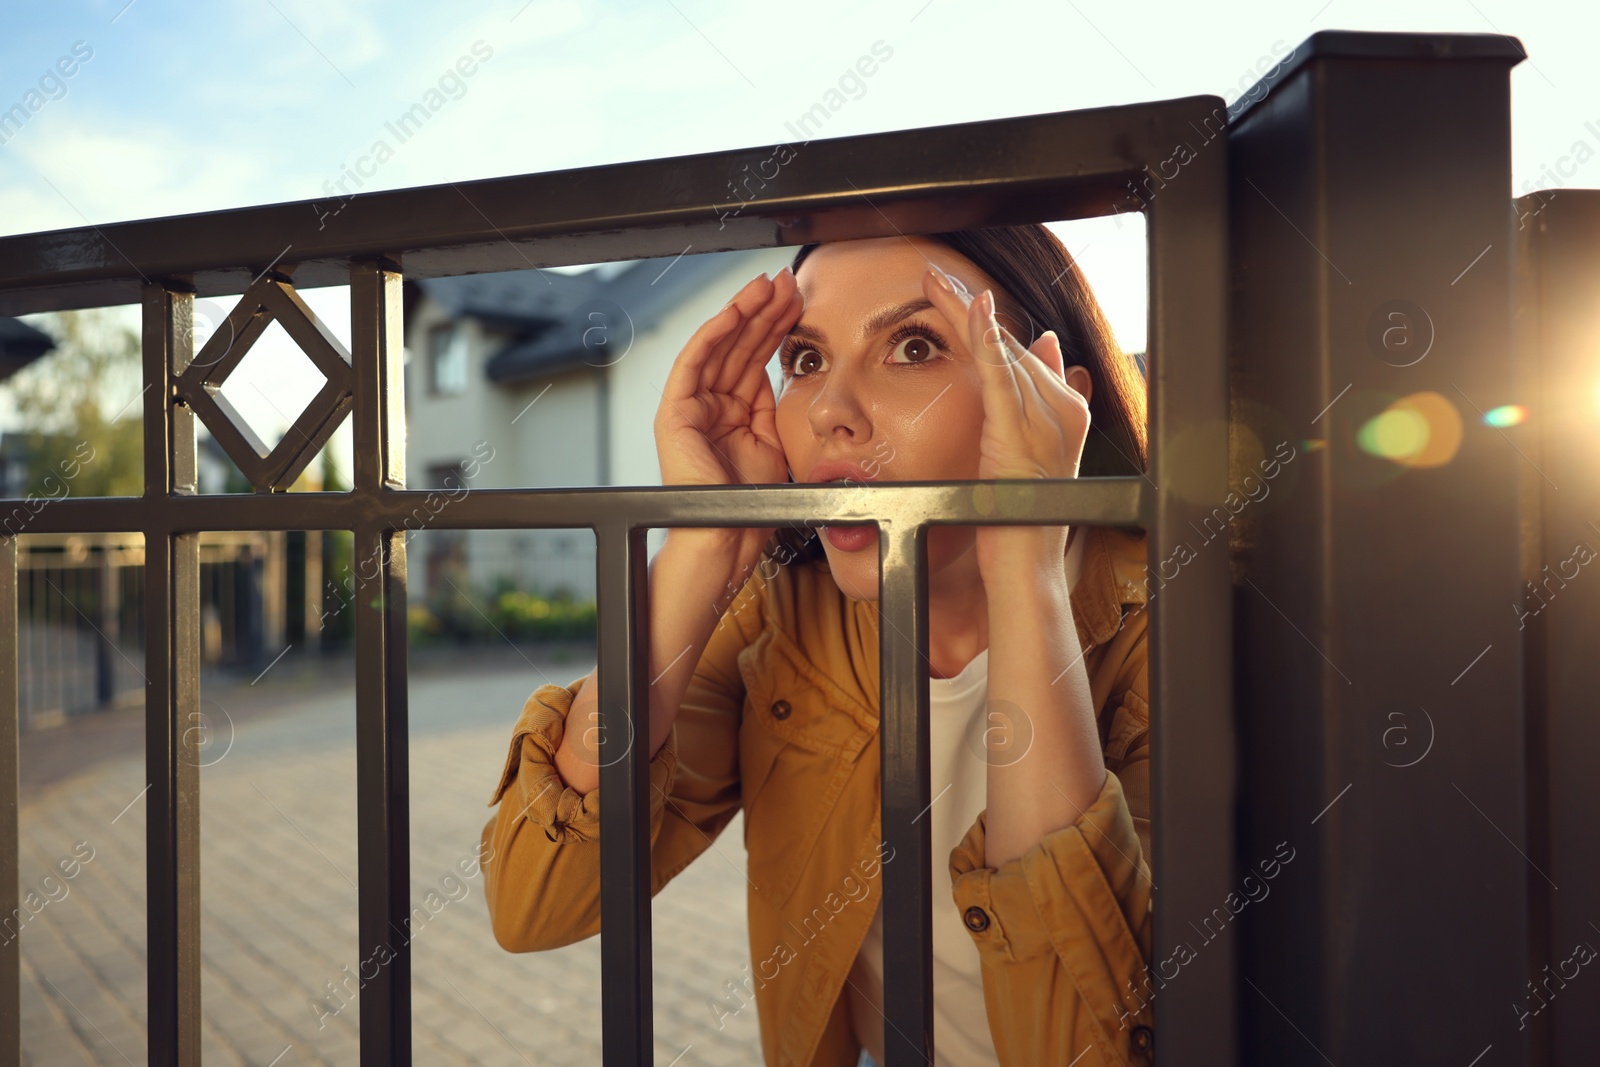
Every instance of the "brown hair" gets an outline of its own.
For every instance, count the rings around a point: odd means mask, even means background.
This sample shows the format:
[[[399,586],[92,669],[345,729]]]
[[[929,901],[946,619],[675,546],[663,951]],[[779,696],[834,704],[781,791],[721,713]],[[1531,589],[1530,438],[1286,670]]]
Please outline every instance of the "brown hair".
[[[921,236],[945,245],[970,261],[996,283],[997,318],[1027,347],[1048,329],[1057,331],[1066,365],[1083,365],[1091,376],[1090,427],[1079,468],[1085,477],[1143,476],[1147,462],[1147,402],[1145,381],[1134,360],[1119,349],[1108,321],[1063,242],[1042,223],[934,233]],[[826,558],[819,536],[810,528],[780,526],[764,551],[779,562],[807,562]],[[819,242],[801,246],[790,265],[795,273]]]

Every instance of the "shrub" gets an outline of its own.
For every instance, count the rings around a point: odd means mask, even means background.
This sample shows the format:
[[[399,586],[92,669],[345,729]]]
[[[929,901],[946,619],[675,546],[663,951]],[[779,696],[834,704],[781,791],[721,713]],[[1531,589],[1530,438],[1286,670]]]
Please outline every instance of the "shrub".
[[[517,590],[503,590],[496,598],[490,613],[496,625],[510,638],[526,637],[542,639],[568,639],[595,636],[597,616],[596,605],[592,600],[578,601],[564,589],[548,598]]]
[[[421,646],[433,644],[509,640],[556,640],[592,638],[596,635],[597,612],[594,600],[576,600],[568,590],[561,590],[548,597],[513,588],[502,579],[486,603],[476,594],[445,587],[442,593],[427,602],[412,603],[408,608],[408,632],[411,643]]]

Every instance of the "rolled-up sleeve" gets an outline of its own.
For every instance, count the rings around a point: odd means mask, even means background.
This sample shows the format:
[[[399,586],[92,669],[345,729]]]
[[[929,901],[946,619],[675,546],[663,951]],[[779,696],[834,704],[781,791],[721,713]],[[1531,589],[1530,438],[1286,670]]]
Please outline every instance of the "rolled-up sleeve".
[[[600,930],[600,786],[582,794],[565,784],[554,763],[574,700],[586,682],[580,678],[568,686],[543,684],[527,699],[513,729],[505,763],[488,803],[499,807],[483,828],[479,845],[485,897],[496,942],[509,951],[522,952],[562,947],[591,937]],[[738,739],[745,689],[738,656],[762,629],[764,586],[753,586],[755,610],[730,608],[710,639],[690,681],[666,739],[648,763],[648,806],[652,896],[708,848],[741,807]]]
[[[599,787],[582,794],[566,785],[553,763],[564,733],[566,718],[584,680],[580,679],[566,687],[551,684],[539,687],[526,703],[512,734],[504,770],[488,804],[499,804],[507,790],[516,783],[518,803],[512,817],[525,816],[553,842],[597,840],[599,828]],[[650,762],[652,841],[656,835],[677,764],[677,737],[674,729]]]
[[[570,706],[582,684],[582,679],[569,686],[543,685],[528,698],[513,732],[505,767],[489,803],[500,807],[482,830],[480,848],[485,896],[496,941],[506,950],[518,952],[554,948],[580,941],[598,932],[600,923],[599,816],[600,787],[581,794],[564,783],[554,765],[554,753],[560,744]],[[665,808],[677,771],[677,734],[676,725],[649,764],[649,833],[653,852],[661,832]]]
[[[985,813],[981,813],[949,858],[954,898],[979,951],[992,1034],[1002,1065],[1079,1062],[1124,1065],[1148,1062],[1153,1023],[1147,975],[1152,952],[1153,886],[1149,864],[1148,708],[1139,693],[1129,690],[1120,696],[1111,728],[1118,755],[1096,799],[1074,823],[1048,834],[1025,853],[996,868],[984,867]],[[1095,1059],[1076,1060],[1091,1046],[1099,1052]]]

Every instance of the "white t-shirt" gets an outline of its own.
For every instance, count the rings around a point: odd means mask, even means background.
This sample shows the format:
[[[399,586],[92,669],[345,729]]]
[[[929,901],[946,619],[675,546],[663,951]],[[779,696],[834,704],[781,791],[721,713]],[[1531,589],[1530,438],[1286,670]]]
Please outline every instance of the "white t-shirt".
[[[986,705],[988,649],[983,650],[953,679],[930,679],[930,774],[933,802],[924,818],[930,819],[932,902],[935,1067],[994,1067],[998,1062],[988,1023],[978,951],[955,906],[949,871],[949,856],[986,806],[986,772],[983,712]],[[849,975],[845,993],[851,998],[857,1037],[881,1065],[883,1020],[882,908],[881,901]],[[1070,587],[1075,584],[1082,564],[1084,539],[1075,527],[1065,562]]]

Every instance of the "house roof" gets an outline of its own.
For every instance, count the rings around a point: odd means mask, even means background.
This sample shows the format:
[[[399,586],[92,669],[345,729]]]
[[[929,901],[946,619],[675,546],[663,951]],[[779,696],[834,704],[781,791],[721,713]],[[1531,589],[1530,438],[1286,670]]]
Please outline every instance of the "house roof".
[[[663,267],[658,260],[642,260],[597,268],[580,274],[533,270],[419,280],[418,286],[453,318],[470,317],[512,332],[515,338],[488,358],[487,375],[491,381],[507,384],[587,365],[603,368],[618,359],[635,337],[653,329],[665,315],[712,279],[729,269],[729,257],[743,257],[743,251],[682,256]]]
[[[0,381],[8,378],[55,347],[55,341],[50,335],[15,318],[0,317]]]

